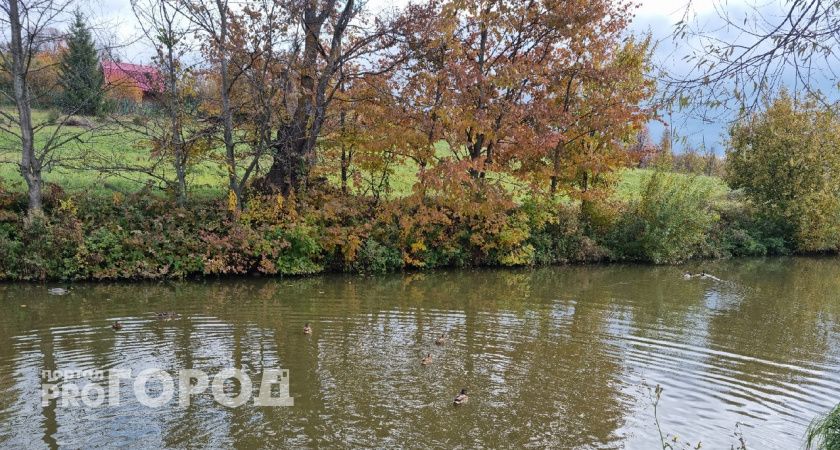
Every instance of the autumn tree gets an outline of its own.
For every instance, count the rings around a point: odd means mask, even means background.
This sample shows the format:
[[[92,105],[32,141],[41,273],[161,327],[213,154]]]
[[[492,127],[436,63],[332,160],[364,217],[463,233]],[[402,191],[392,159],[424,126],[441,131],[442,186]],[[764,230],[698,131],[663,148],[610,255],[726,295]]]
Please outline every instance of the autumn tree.
[[[129,179],[144,180],[153,180],[168,192],[172,193],[178,205],[184,206],[188,200],[188,176],[192,167],[199,162],[209,159],[217,142],[217,124],[213,121],[204,121],[201,116],[203,103],[197,93],[199,79],[193,66],[184,62],[186,55],[192,52],[193,46],[190,39],[194,32],[185,16],[180,13],[177,0],[134,0],[132,6],[146,41],[155,51],[152,61],[155,70],[146,80],[156,98],[162,114],[154,114],[133,118],[127,121],[115,116],[122,129],[133,131],[131,135],[138,137],[134,145],[149,150],[148,159],[138,162],[126,161],[121,151],[100,152],[88,167],[102,173],[113,173]],[[120,79],[112,80],[111,91],[119,86]]]
[[[60,54],[62,50],[49,48],[43,45],[33,56],[29,70],[30,74],[30,80],[29,84],[32,107],[45,108],[54,106],[60,103],[62,89],[60,83],[60,77],[58,64],[60,60]],[[12,92],[12,79],[9,71],[5,70],[0,74],[0,89],[8,92]]]
[[[175,196],[179,205],[184,205],[187,200],[187,174],[191,159],[206,144],[209,133],[196,124],[195,102],[189,102],[195,80],[189,66],[183,63],[183,57],[192,50],[189,40],[190,29],[185,17],[178,12],[178,3],[174,0],[134,0],[131,5],[145,36],[155,50],[154,62],[160,73],[160,78],[152,81],[168,121],[165,125],[153,122],[151,127],[145,127],[146,135],[150,136],[154,154],[169,156],[175,175]]]
[[[404,22],[369,17],[364,10],[364,3],[353,0],[326,0],[322,1],[294,0],[288,3],[291,21],[283,40],[288,50],[286,73],[287,90],[295,94],[287,98],[285,115],[276,129],[271,151],[272,163],[264,180],[264,187],[285,193],[305,187],[311,170],[317,160],[317,145],[331,105],[344,81],[365,75],[387,72],[391,64],[380,65],[374,57],[379,51],[392,47],[394,40],[393,32],[401,27]],[[350,65],[354,62],[359,62],[352,71]]]
[[[435,0],[422,5],[410,5],[401,13],[405,20],[397,32],[397,47],[385,58],[386,64],[394,66],[398,70],[364,77],[350,90],[353,104],[370,139],[366,141],[357,139],[358,153],[368,169],[382,173],[381,179],[386,181],[389,168],[396,164],[405,164],[418,167],[418,184],[414,187],[422,193],[426,187],[427,169],[435,166],[444,155],[438,155],[438,149],[445,147],[446,122],[453,108],[449,74],[445,69],[454,51],[450,43],[452,22],[440,14],[442,3]]]
[[[586,56],[579,54],[574,57],[575,62],[567,67],[560,67],[554,73],[560,77],[547,89],[553,110],[543,111],[546,116],[544,138],[537,137],[531,147],[550,158],[550,192],[556,192],[561,185],[569,192],[587,196],[591,194],[591,190],[608,184],[610,175],[616,168],[632,164],[633,155],[627,151],[626,144],[633,141],[652,116],[652,111],[645,103],[653,93],[653,81],[647,78],[650,39],[639,41],[631,38],[621,44],[617,34],[609,38],[602,34],[584,45]]]
[[[510,1],[446,0],[430,3],[426,14],[420,9],[406,11],[411,17],[398,53],[403,59],[390,81],[392,105],[384,113],[388,120],[400,121],[394,132],[405,140],[397,144],[423,168],[431,161],[462,166],[473,178],[483,179],[488,172],[510,173],[536,187],[550,181],[551,190],[577,183],[584,192],[595,178],[626,161],[625,143],[633,138],[650,115],[641,105],[651,94],[652,84],[645,76],[650,42],[623,38],[632,6],[607,0],[561,2],[549,0]],[[447,152],[441,154],[435,146],[444,141]]]
[[[289,58],[294,54],[284,49],[289,30],[293,23],[293,18],[283,3],[272,0],[258,0],[244,6],[241,14],[236,17],[235,25],[232,29],[231,61],[235,80],[231,88],[231,101],[233,110],[237,112],[241,140],[245,147],[238,157],[241,161],[239,185],[248,186],[261,169],[260,164],[264,155],[270,154],[276,139],[275,129],[290,117],[286,107],[295,95],[292,85]]]
[[[179,6],[188,19],[197,29],[197,37],[202,46],[202,51],[211,63],[218,78],[216,84],[219,99],[218,120],[222,129],[222,141],[225,151],[224,164],[227,174],[231,201],[236,208],[241,208],[243,204],[243,188],[237,174],[236,143],[234,133],[234,113],[231,103],[231,94],[234,81],[231,65],[231,26],[235,19],[228,0],[215,0],[211,2],[197,2],[189,0],[179,0]]]
[[[387,76],[370,76],[343,82],[335,96],[331,110],[324,125],[325,132],[319,142],[323,162],[312,172],[318,176],[327,176],[337,173],[342,192],[368,196],[377,201],[391,190],[391,180],[396,168],[423,161],[406,149],[405,143],[413,139],[417,124],[405,120],[406,116],[392,115],[385,120],[386,115],[394,111],[388,107],[393,101],[387,85]]]

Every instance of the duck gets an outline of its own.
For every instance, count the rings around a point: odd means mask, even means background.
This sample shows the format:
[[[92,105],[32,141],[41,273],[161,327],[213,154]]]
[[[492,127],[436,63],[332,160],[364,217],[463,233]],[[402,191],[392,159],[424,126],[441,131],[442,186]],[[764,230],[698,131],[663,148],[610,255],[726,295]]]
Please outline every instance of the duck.
[[[432,355],[433,354],[429,353],[421,360],[421,365],[425,366],[431,364],[432,362]]]
[[[722,280],[719,278],[713,275],[709,274],[705,272],[702,272],[699,276],[703,279],[710,279],[717,282],[721,282]]]
[[[174,312],[170,312],[166,311],[168,312],[159,312],[155,313],[156,318],[159,320],[165,320],[167,321],[175,319],[180,318],[180,315]]]
[[[48,294],[53,295],[62,296],[70,293],[70,290],[65,288],[57,287],[56,288],[52,288],[48,289]]]
[[[123,326],[120,321],[116,321],[110,326],[115,330],[120,330],[124,327]]]
[[[460,393],[456,396],[453,402],[454,407],[455,406],[459,406],[464,404],[468,402],[468,397],[466,389],[461,389]]]
[[[435,344],[439,346],[441,346],[445,344],[446,340],[445,334],[441,334],[435,341]]]
[[[689,280],[694,276],[691,273],[687,272],[686,271],[683,275],[683,279],[688,280]]]
[[[303,333],[307,335],[311,334],[312,333],[312,329],[309,322],[307,322],[304,327],[303,329]]]

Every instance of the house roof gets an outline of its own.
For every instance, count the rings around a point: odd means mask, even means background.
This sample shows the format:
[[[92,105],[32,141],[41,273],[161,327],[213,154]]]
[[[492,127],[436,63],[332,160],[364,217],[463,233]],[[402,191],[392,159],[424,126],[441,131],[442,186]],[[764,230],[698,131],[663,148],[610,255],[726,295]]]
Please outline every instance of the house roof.
[[[122,76],[128,77],[136,83],[143,93],[156,92],[160,91],[162,79],[159,71],[155,67],[143,65],[112,61],[103,61],[102,64],[104,74],[108,82],[112,82]]]

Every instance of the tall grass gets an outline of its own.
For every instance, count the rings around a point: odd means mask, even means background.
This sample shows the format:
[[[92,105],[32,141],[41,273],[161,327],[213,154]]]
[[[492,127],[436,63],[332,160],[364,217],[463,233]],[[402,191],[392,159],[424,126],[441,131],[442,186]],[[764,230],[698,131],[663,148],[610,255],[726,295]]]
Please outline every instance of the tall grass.
[[[824,416],[816,419],[809,425],[806,434],[806,449],[829,450],[840,450],[840,404]]]

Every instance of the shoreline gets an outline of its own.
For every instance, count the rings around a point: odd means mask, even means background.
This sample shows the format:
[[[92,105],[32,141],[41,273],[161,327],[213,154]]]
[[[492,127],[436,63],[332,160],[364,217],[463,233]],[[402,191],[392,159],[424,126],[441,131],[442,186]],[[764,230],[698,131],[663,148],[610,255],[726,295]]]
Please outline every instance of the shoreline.
[[[511,194],[488,187],[481,196],[414,195],[402,198],[377,200],[370,197],[347,195],[325,186],[296,196],[263,195],[250,197],[245,211],[232,210],[225,200],[195,202],[183,207],[147,192],[109,198],[78,196],[51,188],[42,219],[27,220],[24,197],[18,194],[0,191],[0,282],[32,281],[36,282],[201,280],[217,278],[267,276],[294,277],[333,273],[372,274],[466,268],[501,268],[624,263],[666,265],[733,258],[801,254],[789,237],[775,232],[747,202],[721,197],[693,177],[654,171],[638,184],[636,197],[575,201],[555,196],[531,196],[515,200]]]
[[[431,269],[408,269],[399,271],[379,273],[361,273],[334,271],[326,271],[308,274],[290,275],[270,275],[257,272],[245,274],[207,275],[194,275],[181,278],[127,278],[97,279],[93,278],[68,280],[55,279],[39,280],[11,279],[0,279],[0,285],[25,285],[47,287],[71,287],[75,285],[114,286],[152,284],[156,285],[185,283],[196,284],[206,284],[251,281],[299,281],[323,278],[342,278],[352,280],[365,280],[422,275],[463,274],[479,272],[503,272],[513,274],[543,270],[560,269],[629,269],[641,268],[671,270],[681,279],[684,273],[692,273],[692,279],[701,277],[702,267],[707,264],[796,260],[800,259],[809,260],[836,259],[839,255],[824,253],[804,253],[799,254],[697,259],[674,264],[656,264],[648,262],[634,261],[575,262],[562,264],[523,266],[438,267]],[[689,267],[693,270],[683,270]],[[706,273],[714,276],[718,274]]]

